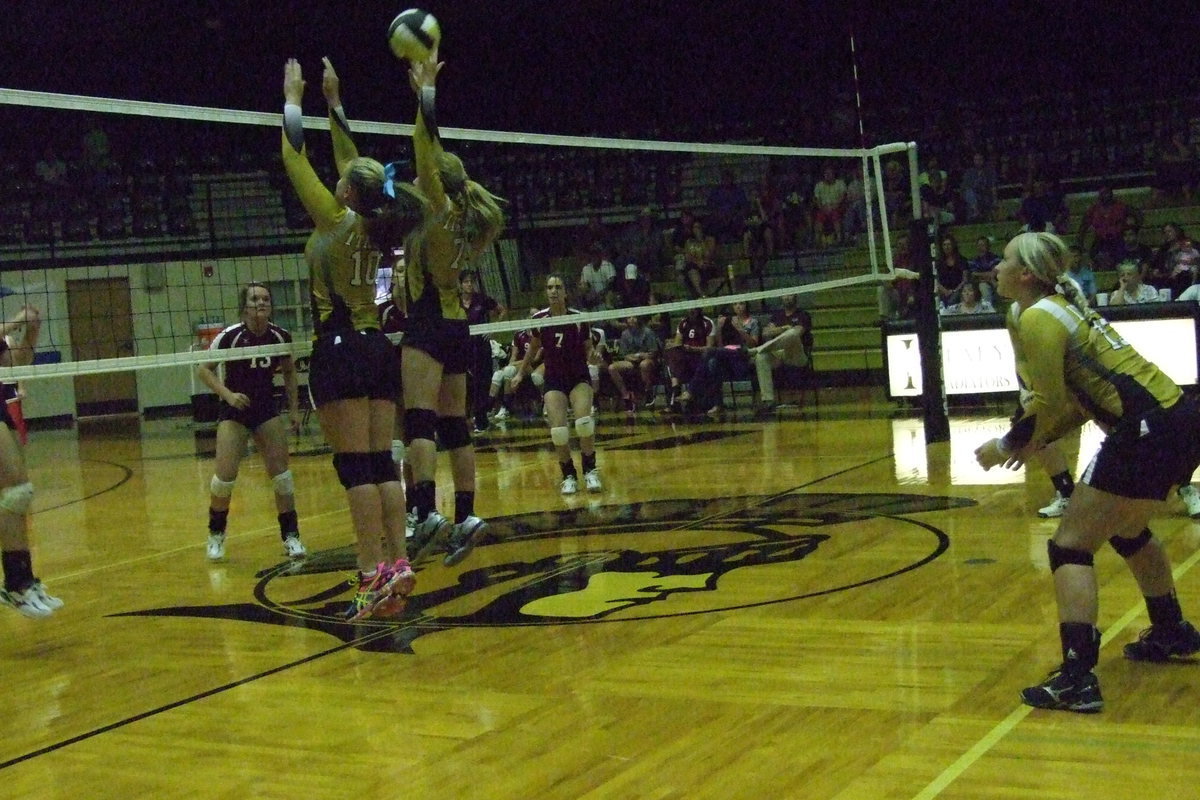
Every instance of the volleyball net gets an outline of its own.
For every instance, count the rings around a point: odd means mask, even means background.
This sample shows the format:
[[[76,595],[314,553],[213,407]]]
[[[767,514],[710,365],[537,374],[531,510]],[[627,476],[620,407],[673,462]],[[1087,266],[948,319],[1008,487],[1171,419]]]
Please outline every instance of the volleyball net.
[[[84,375],[160,370],[138,385],[138,408],[184,404],[195,386],[192,374],[197,363],[275,354],[309,355],[312,326],[303,244],[313,227],[287,180],[279,156],[281,114],[0,89],[0,112],[12,136],[6,143],[0,195],[0,315],[9,320],[27,303],[41,310],[43,322],[34,365],[0,370],[0,379],[68,379]],[[472,177],[508,201],[508,226],[500,241],[476,263],[485,291],[512,309],[511,319],[472,329],[503,339],[525,326],[526,311],[543,304],[542,276],[558,270],[573,289],[584,262],[580,237],[596,222],[612,234],[604,254],[619,273],[634,262],[656,288],[656,304],[588,313],[583,319],[600,324],[633,314],[674,313],[742,300],[767,304],[786,294],[812,295],[886,280],[894,263],[890,229],[907,221],[889,218],[882,176],[884,159],[896,159],[906,171],[915,160],[913,145],[900,143],[864,150],[595,138],[441,128],[447,148],[461,155]],[[765,190],[774,241],[765,255],[748,254],[741,220],[717,232],[715,296],[691,300],[679,279],[669,231],[690,211],[707,225],[711,195],[724,181],[740,188],[755,214],[760,190]],[[811,224],[811,191],[826,169],[860,189],[855,246],[817,249],[818,242],[798,242],[793,227]],[[250,281],[266,284],[273,297],[273,321],[293,333],[293,345],[239,350],[236,354],[209,352],[206,346],[220,329],[239,320],[239,291]],[[359,151],[384,162],[410,160],[412,125],[357,120],[347,108]],[[326,116],[306,116],[308,158],[330,187],[336,182]],[[651,212],[660,247],[649,249],[632,234],[644,209]],[[759,229],[753,229],[752,249],[763,244]],[[387,291],[387,270],[383,270],[378,291]]]

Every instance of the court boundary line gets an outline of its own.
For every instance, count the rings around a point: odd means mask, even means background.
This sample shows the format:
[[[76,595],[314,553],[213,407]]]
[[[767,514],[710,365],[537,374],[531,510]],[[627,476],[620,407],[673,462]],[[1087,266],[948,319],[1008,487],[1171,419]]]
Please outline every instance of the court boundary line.
[[[1015,709],[947,767],[919,792],[913,796],[913,800],[933,800],[984,756],[1034,710],[1033,707],[1022,704]],[[1100,646],[1101,650],[1126,629],[1142,612],[1143,605],[1136,605],[1121,616],[1102,634]],[[1196,551],[1172,572],[1173,579],[1177,584],[1200,560],[1200,549]]]

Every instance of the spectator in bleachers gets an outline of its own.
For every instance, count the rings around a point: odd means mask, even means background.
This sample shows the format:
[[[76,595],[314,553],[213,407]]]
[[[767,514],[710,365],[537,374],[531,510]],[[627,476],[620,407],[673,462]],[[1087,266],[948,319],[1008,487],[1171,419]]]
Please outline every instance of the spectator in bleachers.
[[[965,209],[966,222],[970,223],[988,221],[993,219],[997,205],[998,176],[994,167],[988,163],[983,153],[977,152],[972,155],[972,164],[964,171],[960,186],[960,192]]]
[[[751,212],[745,221],[742,238],[744,254],[749,263],[752,273],[760,275],[764,272],[766,264],[775,253],[775,232],[770,222],[770,217],[760,192],[751,203]]]
[[[991,302],[982,298],[979,283],[969,279],[963,282],[960,291],[960,297],[959,302],[943,307],[940,312],[944,315],[995,313],[995,309]]]
[[[1022,232],[1056,232],[1060,231],[1055,222],[1062,217],[1061,197],[1057,198],[1050,194],[1048,181],[1036,177],[1027,186],[1027,190],[1021,201],[1017,214],[1018,219],[1022,224]]]
[[[657,226],[655,214],[652,208],[646,206],[640,212],[636,220],[623,230],[618,249],[618,262],[623,261],[637,265],[639,273],[649,279],[660,274],[660,270],[663,264],[664,234]]]
[[[721,169],[720,183],[711,190],[707,198],[708,230],[720,244],[739,243],[744,222],[750,211],[750,203],[744,190],[736,183],[736,177],[731,169]]]
[[[810,363],[812,340],[812,317],[798,305],[798,296],[793,294],[782,297],[782,308],[774,313],[762,333],[763,343],[748,350],[754,362],[759,384],[760,397],[758,414],[773,413],[776,403],[773,370],[780,365],[803,367]]]
[[[623,272],[616,277],[615,288],[619,307],[623,308],[649,305],[652,297],[652,287],[648,279],[642,275],[642,271],[636,263],[629,263],[624,268]]]
[[[706,282],[716,275],[714,262],[716,247],[715,238],[708,233],[702,223],[697,220],[692,222],[691,233],[684,243],[681,254],[676,257],[676,267],[683,286],[693,298],[707,297]]]
[[[842,232],[845,243],[852,244],[856,242],[859,235],[865,232],[867,220],[866,215],[866,202],[865,191],[860,163],[854,162],[845,171],[846,194],[844,205]]]
[[[45,187],[52,196],[60,196],[67,189],[69,168],[66,162],[60,157],[52,144],[47,144],[44,149],[42,158],[35,164],[35,172],[44,183]]]
[[[880,315],[883,319],[896,320],[912,318],[915,307],[915,293],[916,281],[905,278],[897,278],[880,285],[878,298]],[[898,234],[893,247],[893,264],[895,269],[912,270],[912,259],[909,250],[909,241],[906,234]]]
[[[925,168],[919,173],[918,178],[919,185],[922,187],[932,185],[935,179],[939,180],[943,183],[948,183],[949,179],[947,172],[939,167],[938,159],[936,155],[931,154],[927,157]]]
[[[960,250],[956,237],[951,233],[945,233],[939,241],[939,251],[936,282],[935,286],[938,299],[943,306],[958,303],[959,293],[968,273],[968,265]]]
[[[814,185],[813,196],[814,211],[813,215],[814,235],[818,244],[824,246],[841,243],[843,236],[843,218],[847,189],[845,182],[837,176],[835,168],[832,164],[827,164],[824,169],[822,178]]]
[[[892,158],[885,162],[883,172],[884,195],[889,219],[897,220],[911,215],[911,192],[905,169],[899,160]]]
[[[637,401],[626,381],[626,374],[636,371],[640,378],[646,407],[652,407],[655,399],[654,392],[659,372],[662,347],[661,340],[646,324],[645,317],[631,316],[626,319],[626,328],[622,332],[616,347],[616,357],[608,367],[609,374],[628,411],[636,411]]]
[[[589,260],[583,266],[578,284],[580,303],[583,309],[591,310],[612,309],[612,289],[616,274],[615,268],[602,247],[596,246],[591,252]]]
[[[576,243],[576,251],[581,258],[592,258],[597,251],[603,252],[607,258],[613,254],[613,245],[611,233],[602,220],[601,214],[593,214],[590,218],[588,224],[579,231]]]
[[[1121,245],[1114,254],[1116,263],[1127,261],[1133,261],[1142,265],[1144,270],[1150,276],[1154,256],[1153,249],[1140,241],[1140,228],[1128,224],[1123,231]]]
[[[1118,283],[1109,296],[1109,305],[1129,305],[1159,301],[1159,292],[1155,287],[1143,282],[1143,268],[1135,262],[1123,262],[1117,265]]]
[[[996,267],[1002,259],[990,249],[992,244],[990,236],[982,235],[976,238],[976,257],[968,262],[969,278],[977,282],[983,299],[992,302],[995,296]]]
[[[945,177],[945,172],[941,170],[934,170],[928,173],[929,183],[921,185],[920,192],[922,203],[922,213],[926,218],[935,220],[939,225],[951,225],[955,223],[957,216],[955,212],[955,196]]]
[[[1172,133],[1168,142],[1159,149],[1157,156],[1155,182],[1155,202],[1160,205],[1178,202],[1184,204],[1192,203],[1197,180],[1197,157],[1186,132],[1177,130]]]
[[[1135,219],[1135,224],[1140,225],[1141,217],[1140,211],[1115,198],[1112,188],[1108,186],[1101,186],[1098,192],[1097,199],[1084,213],[1075,240],[1081,247],[1085,247],[1093,262],[1102,270],[1112,269],[1122,248],[1122,235],[1130,218]],[[1090,231],[1093,235],[1091,243],[1087,244],[1087,235]]]
[[[669,405],[675,407],[680,400],[683,393],[683,387],[693,379],[697,371],[702,365],[704,356],[715,344],[716,331],[714,321],[704,314],[703,308],[695,307],[688,310],[687,314],[677,327],[673,338],[667,345],[664,354],[668,368],[671,393]]]
[[[1197,282],[1200,265],[1200,251],[1179,225],[1172,222],[1164,225],[1162,229],[1163,241],[1154,256],[1147,280],[1157,287],[1170,289],[1173,297],[1177,297],[1190,286]]]
[[[1066,274],[1074,280],[1080,287],[1089,303],[1093,303],[1097,292],[1097,287],[1094,273],[1090,266],[1085,262],[1083,251],[1079,245],[1071,245],[1066,256]]]
[[[781,210],[781,221],[780,240],[786,248],[795,248],[808,244],[812,239],[812,216],[810,211],[812,199],[812,182],[809,175],[794,168],[785,180]]]

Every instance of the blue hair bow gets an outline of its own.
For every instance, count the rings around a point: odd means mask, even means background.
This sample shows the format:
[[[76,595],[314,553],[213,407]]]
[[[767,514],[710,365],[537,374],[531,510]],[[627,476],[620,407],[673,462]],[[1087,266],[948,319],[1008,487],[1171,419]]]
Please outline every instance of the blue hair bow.
[[[384,166],[385,180],[382,189],[384,194],[395,200],[395,187],[396,167],[395,162],[390,162]]]

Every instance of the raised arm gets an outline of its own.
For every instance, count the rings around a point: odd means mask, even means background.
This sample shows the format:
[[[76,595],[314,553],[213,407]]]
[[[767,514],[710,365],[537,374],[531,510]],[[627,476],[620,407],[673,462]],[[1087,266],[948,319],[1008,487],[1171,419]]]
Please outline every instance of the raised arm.
[[[329,59],[325,56],[322,60],[324,67],[322,79],[322,90],[327,103],[330,122],[330,128],[335,162],[339,176],[343,173],[350,162],[359,155],[353,140],[349,124],[344,111],[340,94],[340,80]]]
[[[436,123],[436,79],[443,65],[438,59],[437,48],[433,48],[427,60],[412,63],[409,72],[410,82],[418,101],[418,109],[413,136],[416,170],[421,189],[429,199],[432,207],[437,210],[445,209],[448,203],[437,166],[437,158],[443,151]]]
[[[295,59],[288,59],[284,69],[283,91],[285,100],[282,143],[282,157],[286,172],[300,200],[318,228],[327,229],[336,226],[344,215],[345,210],[316,174],[308,160],[305,148],[301,105],[305,84],[299,62]]]

